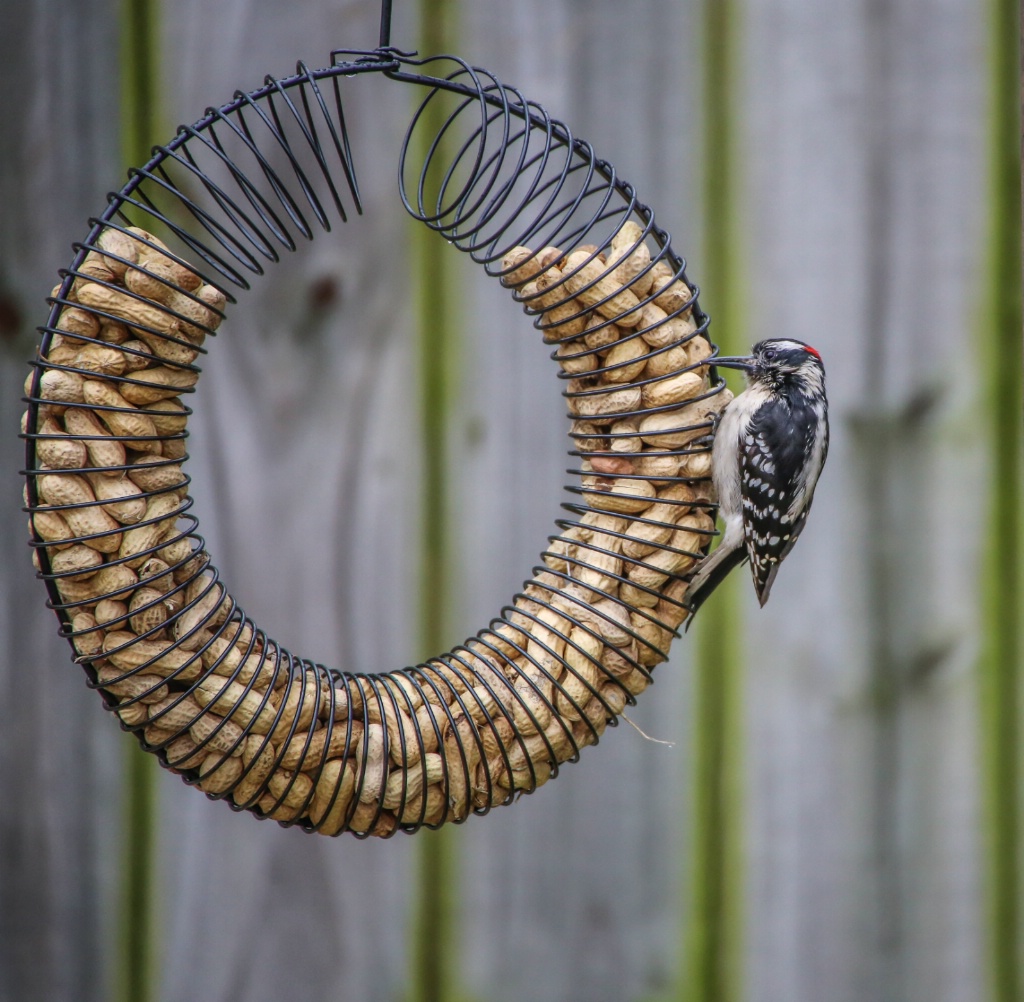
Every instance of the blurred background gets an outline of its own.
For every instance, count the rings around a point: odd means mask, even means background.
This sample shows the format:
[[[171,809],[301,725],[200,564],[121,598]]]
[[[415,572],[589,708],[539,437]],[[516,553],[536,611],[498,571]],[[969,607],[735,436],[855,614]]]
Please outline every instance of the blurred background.
[[[655,743],[623,724],[536,794],[451,831],[367,842],[302,835],[214,804],[142,755],[87,689],[31,569],[21,502],[20,390],[50,290],[111,189],[178,125],[296,65],[328,66],[332,48],[375,46],[380,6],[370,0],[8,0],[0,8],[0,457],[0,999],[261,1002],[266,999],[719,1002],[1018,1002],[1024,995],[1021,427],[1019,12],[1018,0],[636,0],[396,0],[392,40],[399,48],[456,52],[543,104],[632,182],[687,258],[715,339],[730,354],[777,333],[814,343],[826,360],[834,437],[813,515],[763,611],[743,574],[720,591],[629,715]],[[439,652],[484,626],[529,575],[564,500],[567,420],[547,348],[505,291],[406,218],[396,193],[397,152],[419,94],[385,79],[352,81],[345,106],[366,213],[286,258],[227,315],[195,403],[189,467],[203,533],[230,589],[263,629],[301,655],[347,670],[388,670]],[[425,497],[424,455],[443,465],[445,490]]]

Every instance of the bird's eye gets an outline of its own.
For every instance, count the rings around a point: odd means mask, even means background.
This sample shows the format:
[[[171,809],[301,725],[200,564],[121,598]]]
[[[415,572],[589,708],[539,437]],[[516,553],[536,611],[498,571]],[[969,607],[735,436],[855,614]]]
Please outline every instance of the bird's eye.
[[[763,352],[762,356],[765,361],[770,361],[776,358],[777,353],[775,349],[768,349]]]

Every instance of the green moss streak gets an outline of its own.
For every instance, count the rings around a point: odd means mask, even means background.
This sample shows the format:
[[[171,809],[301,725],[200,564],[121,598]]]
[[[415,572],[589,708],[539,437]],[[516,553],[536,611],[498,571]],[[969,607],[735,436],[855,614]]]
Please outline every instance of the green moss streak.
[[[1021,615],[1024,608],[1022,458],[1022,374],[1021,233],[1019,0],[991,0],[990,171],[986,326],[982,336],[987,382],[982,391],[990,404],[989,416],[992,474],[982,606],[984,644],[981,663],[981,705],[988,836],[988,907],[991,997],[997,1002],[1012,1002],[1024,998],[1022,895],[1021,711],[1020,669],[1023,651]]]
[[[159,0],[123,0],[121,11],[120,39],[121,143],[122,157],[126,167],[140,165],[148,160],[151,147],[160,141],[158,32],[159,28]]]
[[[121,954],[118,973],[118,997],[125,1002],[147,1002],[156,996],[155,927],[155,874],[156,786],[157,762],[141,752],[135,740],[125,741],[125,800],[123,884],[121,890]],[[159,10],[158,0],[124,0],[120,12],[120,125],[122,158],[125,168],[142,164],[149,158],[149,149],[160,139],[158,38]]]
[[[702,610],[697,649],[696,722],[693,786],[693,814],[690,857],[690,911],[685,944],[687,963],[684,975],[687,986],[682,995],[688,1002],[722,1002],[739,998],[742,868],[740,848],[741,798],[741,653],[738,638],[740,622],[737,581],[733,577],[720,587]]]
[[[121,893],[121,958],[119,967],[118,996],[123,1002],[145,1002],[156,997],[155,917],[156,833],[156,761],[141,751],[136,740],[125,738],[125,792],[126,796],[124,830],[125,857]]]
[[[742,906],[741,820],[742,816],[742,653],[740,643],[739,575],[733,574],[703,607],[697,621],[695,732],[691,845],[689,861],[690,900],[685,942],[684,998],[689,1002],[729,1002],[740,997]],[[704,0],[704,184],[705,237],[699,271],[703,304],[713,316],[712,335],[727,353],[746,351],[749,345],[742,343],[742,301],[739,295],[735,159],[736,127],[734,84],[737,9],[733,0]]]
[[[419,613],[421,650],[424,657],[434,656],[450,646],[453,550],[450,531],[451,505],[448,449],[452,431],[459,345],[454,269],[455,253],[444,247],[437,235],[415,222],[413,235],[414,265],[417,289],[418,373],[422,436],[423,476]],[[413,935],[412,998],[417,1002],[445,1002],[456,997],[457,886],[453,844],[458,833],[449,828],[418,834],[419,860],[418,897]],[[420,0],[420,51],[427,55],[456,50],[454,32],[457,4],[448,0]],[[425,140],[433,136],[442,124],[441,103],[434,101],[428,110],[420,134]],[[428,146],[421,142],[418,162],[422,163]]]

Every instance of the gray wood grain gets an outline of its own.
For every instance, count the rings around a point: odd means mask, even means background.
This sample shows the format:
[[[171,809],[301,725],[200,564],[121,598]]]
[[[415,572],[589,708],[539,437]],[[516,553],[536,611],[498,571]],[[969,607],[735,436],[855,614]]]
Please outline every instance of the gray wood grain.
[[[984,995],[974,656],[977,646],[977,576],[983,503],[974,493],[983,453],[971,429],[978,374],[970,359],[980,260],[983,184],[983,71],[977,57],[981,28],[970,5],[954,2],[822,6],[768,1],[750,3],[747,46],[748,254],[752,311],[821,349],[827,362],[835,436],[806,535],[781,574],[768,611],[750,616],[749,734],[751,770],[748,986],[751,999],[973,999]]]
[[[206,370],[195,425],[195,493],[210,547],[232,591],[263,629],[297,653],[347,670],[384,671],[413,661],[416,515],[415,415],[407,222],[394,193],[396,156],[408,97],[386,81],[354,80],[346,107],[366,213],[287,256],[232,309]],[[392,999],[403,993],[415,845],[403,836],[385,844],[314,838],[234,814],[172,781],[166,795],[167,828],[164,879],[173,926],[167,930],[162,997],[254,1000],[281,996]],[[226,35],[203,34],[204,4],[183,8],[168,44],[196,69],[174,92],[174,115],[184,121],[268,72],[284,77],[301,57],[313,67],[329,63],[329,46],[375,42],[375,24],[368,5],[306,6],[301,17],[277,5],[240,4],[226,17]],[[318,308],[314,289],[333,288],[333,299]]]
[[[4,151],[0,173],[0,292],[5,320],[0,338],[0,456],[2,460],[0,558],[0,772],[4,798],[0,816],[0,999],[102,998],[111,990],[104,946],[113,930],[122,736],[85,686],[82,671],[70,663],[68,645],[57,637],[57,620],[45,607],[45,589],[32,578],[18,472],[25,464],[23,443],[16,438],[23,382],[35,344],[31,329],[46,318],[44,300],[70,254],[70,244],[116,177],[117,151],[111,118],[117,78],[96,68],[114,66],[113,38],[102,26],[111,18],[111,4],[89,0],[71,9],[59,3],[5,4],[0,11],[0,129]],[[92,79],[90,89],[81,88],[81,79]]]
[[[680,641],[671,662],[656,668],[654,685],[628,713],[649,735],[676,742],[672,748],[646,741],[624,722],[534,796],[463,834],[471,848],[474,879],[466,885],[469,987],[478,997],[495,999],[614,1000],[655,996],[678,980],[683,914],[688,749],[691,733],[685,706],[688,683],[685,642]],[[522,2],[500,11],[477,5],[466,25],[468,56],[524,90],[591,143],[657,209],[659,222],[674,234],[677,251],[697,254],[697,213],[688,192],[696,185],[697,159],[689,152],[694,128],[666,128],[676,93],[692,91],[697,66],[677,59],[655,41],[660,32],[677,40],[692,32],[695,13],[667,3],[564,5]],[[539,541],[551,532],[567,467],[564,406],[550,391],[555,369],[536,336],[501,290],[479,285],[474,315],[500,321],[495,338],[472,338],[475,360],[479,358],[481,414],[501,408],[487,423],[491,467],[483,479],[467,468],[467,498],[475,498],[474,515],[482,537],[490,520],[513,527],[520,568],[536,562]],[[500,602],[512,581],[496,579],[493,560],[475,567],[465,589],[477,622]],[[497,402],[492,390],[503,371],[514,371],[513,402]],[[522,362],[510,370],[503,342],[522,353]],[[513,48],[502,42],[510,36],[523,40]],[[509,550],[502,537],[490,545]],[[515,438],[504,448],[509,428]]]
[[[741,85],[744,244],[750,340],[783,329],[825,353],[834,416],[832,453],[809,526],[764,611],[750,610],[747,631],[744,999],[794,1002],[974,1002],[983,996],[982,859],[975,701],[977,501],[965,488],[983,464],[970,417],[978,376],[964,356],[979,279],[984,166],[982,28],[968,0],[827,6],[803,0],[747,0]],[[418,497],[415,356],[407,221],[395,194],[395,157],[414,94],[398,84],[352,80],[346,106],[367,213],[290,254],[232,308],[209,357],[196,403],[190,467],[202,530],[229,587],[260,626],[297,653],[342,669],[384,670],[414,662]],[[460,978],[471,998],[560,1000],[671,997],[682,979],[691,729],[689,646],[684,639],[630,717],[671,749],[622,726],[533,796],[455,831]],[[0,600],[0,1000],[108,999],[113,977],[122,738],[73,667],[28,564],[18,494],[21,445],[10,432],[0,445],[5,465]],[[237,814],[160,774],[160,1000],[255,1002],[283,997],[394,1000],[407,991],[418,843],[402,836],[384,843],[310,837]],[[700,103],[699,14],[689,4],[522,2],[464,4],[459,52],[546,105],[636,184],[700,279]],[[117,180],[114,4],[29,1],[0,6],[0,85],[25,97],[0,103],[0,298],[17,306],[14,332],[0,331],[3,427],[16,427],[21,381],[54,276]],[[453,644],[485,624],[529,575],[563,501],[567,422],[552,361],[509,295],[462,260],[465,356],[453,432],[460,553]],[[376,3],[177,0],[163,30],[168,129],[301,60],[325,65],[331,47],[375,43]],[[412,48],[412,6],[398,5],[393,41]]]
[[[356,92],[350,128],[365,163],[366,225],[354,224],[277,267],[273,280],[244,299],[221,334],[223,353],[210,361],[199,429],[211,465],[196,467],[196,495],[203,511],[213,507],[210,546],[247,609],[280,640],[339,666],[338,644],[355,652],[355,667],[394,668],[412,659],[410,586],[415,570],[416,464],[408,465],[416,439],[407,290],[402,253],[409,229],[397,210],[386,140],[378,80],[364,106]],[[680,907],[678,885],[683,756],[622,727],[553,785],[488,821],[474,820],[453,836],[457,859],[467,987],[483,997],[623,998],[663,988],[673,978]],[[465,360],[454,431],[461,572],[455,641],[486,624],[527,577],[559,512],[559,486],[564,479],[567,422],[553,366],[529,323],[503,290],[466,267]],[[285,978],[308,956],[331,955],[320,936],[351,942],[354,926],[367,930],[336,984],[343,997],[393,998],[404,974],[401,958],[415,891],[403,841],[383,849],[340,842],[323,849],[296,846],[297,835],[237,823],[230,854],[200,838],[200,870],[188,873],[177,910],[201,909],[205,925],[183,924],[170,950],[188,955],[213,927],[229,958],[202,950],[200,964],[169,975],[168,998],[185,998],[201,984],[212,997],[232,997],[230,976],[252,960],[246,941],[266,942],[277,923],[275,909],[254,907],[274,860],[301,853],[300,871],[319,866],[347,889],[341,899],[305,896],[298,873],[279,890],[300,911],[303,900],[319,933],[303,949],[275,938],[266,964]],[[551,31],[552,10],[540,5],[509,12],[507,25],[496,31],[491,9],[466,22],[465,56],[516,82],[525,68],[496,45],[505,30],[525,33],[524,52],[545,52],[565,93],[527,89],[584,134],[607,118],[589,88],[571,85],[589,71],[584,54],[622,23],[603,17],[593,41],[574,30]],[[633,171],[677,157],[682,135],[662,132],[668,151],[650,160],[637,153],[646,133],[642,120],[623,130],[631,101],[647,99],[650,81],[626,77],[615,100],[621,129],[592,139],[612,159],[612,144],[631,149]],[[296,331],[304,293],[333,261],[342,291],[341,310],[318,344],[304,342]],[[265,918],[232,935],[223,916],[202,906],[208,894],[238,885],[238,839],[252,845],[243,913]],[[679,670],[664,668],[658,683],[668,689],[656,707],[638,709],[636,718],[658,735],[685,740]],[[314,526],[324,535],[316,553],[340,551],[334,580],[318,581],[323,570],[290,555]],[[281,985],[272,977],[246,980],[243,998],[272,997]],[[253,548],[251,521],[275,511],[273,538]],[[656,167],[650,181],[678,196],[686,187],[677,174],[674,192]],[[340,612],[325,622],[323,594]],[[269,463],[281,470],[269,482],[258,474]],[[326,388],[322,395],[308,382],[318,370]],[[345,392],[370,385],[368,402]],[[347,477],[348,504],[333,507]],[[646,836],[637,827],[649,813],[654,822]],[[540,962],[524,966],[519,958],[539,952]],[[257,438],[275,451],[252,452]],[[229,347],[232,329],[246,332]]]

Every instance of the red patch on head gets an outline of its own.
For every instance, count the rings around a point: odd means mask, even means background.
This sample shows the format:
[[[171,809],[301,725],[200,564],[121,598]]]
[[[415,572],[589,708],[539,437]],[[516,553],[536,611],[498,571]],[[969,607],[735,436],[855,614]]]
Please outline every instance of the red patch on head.
[[[821,362],[821,357],[819,352],[814,348],[808,345],[804,345],[806,351],[813,355]]]

